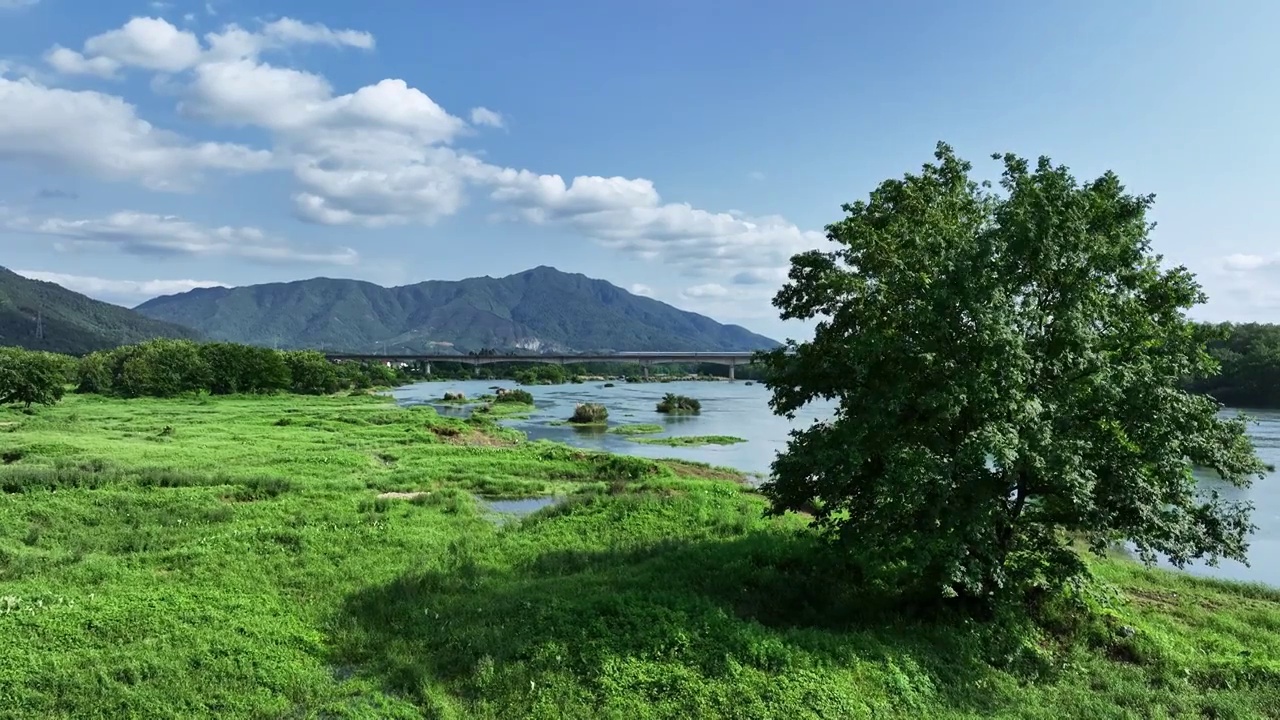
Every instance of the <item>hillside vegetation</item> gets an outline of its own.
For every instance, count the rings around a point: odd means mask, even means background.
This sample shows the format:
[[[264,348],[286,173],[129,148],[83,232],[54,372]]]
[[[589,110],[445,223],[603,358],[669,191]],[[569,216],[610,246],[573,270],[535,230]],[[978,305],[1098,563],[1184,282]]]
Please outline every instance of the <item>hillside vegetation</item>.
[[[734,325],[722,325],[712,319],[633,294],[604,281],[542,267],[502,278],[481,277],[457,281],[432,281],[390,289],[362,281],[320,278],[302,281],[231,288],[209,288],[153,299],[136,308],[144,315],[194,328],[215,339],[259,345],[359,352],[469,352],[486,348],[564,351],[750,351],[775,347],[778,343]]]
[[[52,283],[28,279],[0,267],[0,344],[60,353],[79,354],[155,338],[197,338],[201,335],[192,329],[147,317],[132,310],[95,300]],[[37,328],[42,325],[42,334]]]

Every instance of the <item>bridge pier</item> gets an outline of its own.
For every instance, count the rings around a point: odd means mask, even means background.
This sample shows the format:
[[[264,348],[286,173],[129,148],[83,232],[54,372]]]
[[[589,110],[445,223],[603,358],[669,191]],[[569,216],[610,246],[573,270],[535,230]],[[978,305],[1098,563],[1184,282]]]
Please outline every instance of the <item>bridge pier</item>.
[[[650,378],[649,363],[642,361],[640,362],[642,369],[643,377],[646,381]]]
[[[736,360],[732,360],[729,365],[729,373],[728,375],[730,383],[735,381],[735,372]]]

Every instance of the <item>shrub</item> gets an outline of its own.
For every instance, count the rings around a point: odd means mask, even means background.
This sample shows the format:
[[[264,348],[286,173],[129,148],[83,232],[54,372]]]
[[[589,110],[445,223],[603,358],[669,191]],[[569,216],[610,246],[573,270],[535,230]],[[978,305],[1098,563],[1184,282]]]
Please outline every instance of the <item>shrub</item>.
[[[209,387],[210,371],[196,343],[187,340],[157,339],[113,351],[113,369],[112,390],[126,397],[172,397],[183,393],[204,390]]]
[[[337,369],[323,354],[315,351],[289,351],[282,354],[292,377],[292,391],[298,394],[317,395],[325,395],[337,392],[341,385]]]
[[[501,390],[497,393],[496,402],[504,403],[533,404],[534,400],[532,394],[525,390],[516,389],[514,390]]]
[[[11,404],[21,404],[28,409],[33,404],[51,405],[59,401],[64,393],[69,358],[51,353],[25,350],[18,348],[0,348],[0,403]]]
[[[602,405],[593,403],[583,403],[576,406],[573,414],[569,422],[576,424],[603,424],[607,422],[608,414],[607,408]]]
[[[105,351],[98,351],[82,357],[78,362],[76,376],[77,393],[89,393],[106,394],[111,391],[113,377],[112,368],[113,354]]]
[[[686,396],[678,395],[671,393],[667,393],[657,405],[656,410],[660,413],[688,413],[695,414],[700,413],[701,407],[700,401]]]

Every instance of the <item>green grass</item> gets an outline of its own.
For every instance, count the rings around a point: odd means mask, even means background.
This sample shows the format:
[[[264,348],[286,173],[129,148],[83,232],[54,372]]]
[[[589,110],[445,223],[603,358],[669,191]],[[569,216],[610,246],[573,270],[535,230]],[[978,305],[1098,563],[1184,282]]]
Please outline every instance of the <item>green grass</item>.
[[[1120,592],[1098,621],[1071,638],[1026,625],[896,616],[881,599],[853,593],[833,560],[821,552],[801,517],[764,518],[764,502],[723,471],[700,464],[600,455],[553,444],[528,442],[485,421],[442,418],[429,408],[396,409],[384,398],[247,398],[122,401],[77,396],[34,415],[0,413],[0,718],[216,717],[461,718],[961,718],[1264,717],[1280,705],[1280,592],[1145,570],[1119,559],[1097,562],[1094,570]],[[568,496],[566,502],[499,526],[472,497]],[[378,497],[387,492],[426,493],[409,499]]]
[[[663,432],[665,429],[661,424],[642,423],[621,425],[609,429],[608,432],[613,434],[626,435],[654,434]]]
[[[746,442],[745,439],[732,436],[713,435],[705,436],[678,436],[659,438],[635,437],[628,438],[633,442],[646,444],[661,445],[676,447],[703,446],[708,445],[728,445]]]

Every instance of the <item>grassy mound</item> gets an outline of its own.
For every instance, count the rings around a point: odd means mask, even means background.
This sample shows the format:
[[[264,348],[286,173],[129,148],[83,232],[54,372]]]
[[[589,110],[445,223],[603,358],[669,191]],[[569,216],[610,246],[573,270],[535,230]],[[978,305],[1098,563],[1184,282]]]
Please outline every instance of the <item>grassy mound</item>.
[[[608,417],[608,411],[606,407],[600,404],[590,403],[583,403],[576,406],[573,414],[568,421],[571,424],[582,425],[602,425],[607,423]]]

